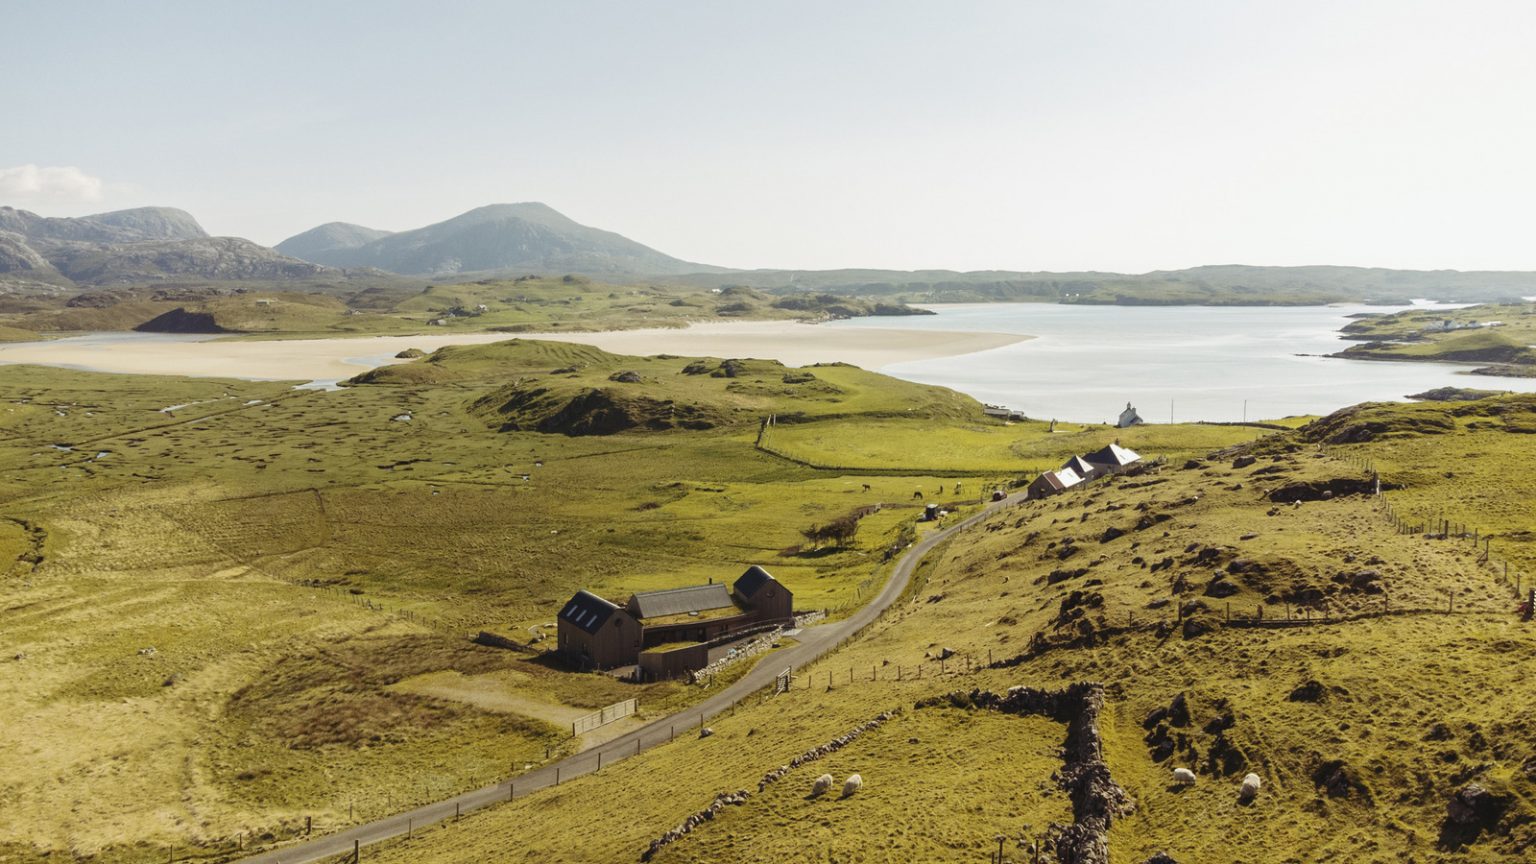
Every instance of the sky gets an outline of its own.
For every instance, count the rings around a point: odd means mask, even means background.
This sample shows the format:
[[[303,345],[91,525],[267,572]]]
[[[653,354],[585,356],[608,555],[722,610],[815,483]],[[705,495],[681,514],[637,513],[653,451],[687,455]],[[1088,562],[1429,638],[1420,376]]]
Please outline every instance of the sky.
[[[186,208],[213,234],[243,236],[269,245],[328,220],[397,231],[439,221],[485,203],[541,201],[582,223],[618,232],[679,258],[731,267],[1142,271],[1212,264],[1344,264],[1424,269],[1536,269],[1531,220],[1536,194],[1536,3],[1471,0],[1000,2],[621,0],[614,2],[107,2],[0,0],[9,81],[0,133],[0,203],[60,217],[150,204]]]

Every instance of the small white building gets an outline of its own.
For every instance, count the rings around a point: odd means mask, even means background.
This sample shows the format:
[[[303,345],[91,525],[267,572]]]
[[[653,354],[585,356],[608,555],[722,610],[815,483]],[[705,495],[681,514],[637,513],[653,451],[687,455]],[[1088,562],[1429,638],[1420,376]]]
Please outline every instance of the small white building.
[[[1145,422],[1130,402],[1127,402],[1126,407],[1120,414],[1116,424],[1118,428],[1125,428],[1136,425],[1140,425]]]

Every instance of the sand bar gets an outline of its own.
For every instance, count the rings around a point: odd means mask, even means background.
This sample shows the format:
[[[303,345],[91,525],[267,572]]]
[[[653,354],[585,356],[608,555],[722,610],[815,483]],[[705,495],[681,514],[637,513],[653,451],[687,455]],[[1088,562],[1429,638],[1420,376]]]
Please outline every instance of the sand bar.
[[[105,372],[276,380],[334,380],[350,377],[368,368],[395,362],[394,355],[408,347],[431,351],[448,344],[482,344],[516,338],[535,338],[588,344],[617,353],[643,355],[666,353],[688,356],[775,359],[793,367],[818,362],[845,362],[871,369],[899,362],[974,353],[1023,341],[1032,337],[1014,334],[866,328],[832,328],[791,321],[706,322],[685,328],[628,330],[579,333],[430,333],[421,335],[260,341],[220,340],[216,337],[133,333],[104,333],[46,341],[0,344],[0,363],[45,365]]]

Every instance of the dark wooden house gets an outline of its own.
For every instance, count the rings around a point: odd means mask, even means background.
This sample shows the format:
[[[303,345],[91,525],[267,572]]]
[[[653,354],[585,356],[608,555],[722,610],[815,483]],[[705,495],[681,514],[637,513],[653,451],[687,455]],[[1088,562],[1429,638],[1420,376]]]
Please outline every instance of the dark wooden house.
[[[631,663],[642,647],[642,628],[638,620],[628,611],[591,592],[580,590],[563,607],[557,618],[559,652],[571,663],[582,668],[608,668]]]
[[[643,651],[660,647],[672,652],[690,646],[729,642],[736,634],[793,621],[793,593],[756,564],[745,571],[731,586],[719,583],[634,593],[622,607],[586,590],[578,591],[558,615],[558,651],[573,665],[584,668],[608,668],[635,664]],[[687,656],[707,656],[707,649]]]

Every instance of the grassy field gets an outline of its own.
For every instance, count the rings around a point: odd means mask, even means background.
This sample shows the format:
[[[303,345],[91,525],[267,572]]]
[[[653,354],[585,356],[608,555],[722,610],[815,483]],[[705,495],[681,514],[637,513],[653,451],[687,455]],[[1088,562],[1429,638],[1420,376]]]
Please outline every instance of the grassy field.
[[[1139,426],[1121,429],[1105,425],[1057,423],[1054,433],[1046,421],[1029,421],[1009,423],[936,421],[927,423],[893,419],[844,424],[838,423],[781,424],[770,429],[763,442],[773,450],[814,464],[877,470],[893,466],[929,465],[936,469],[1002,474],[1017,473],[1021,464],[1036,472],[1055,469],[1070,455],[1091,452],[1115,441],[1138,452],[1180,460],[1241,443],[1246,443],[1273,431],[1250,427],[1185,424]]]
[[[912,712],[918,698],[955,690],[1101,680],[1111,696],[1102,731],[1111,769],[1136,806],[1110,830],[1111,860],[1140,861],[1163,849],[1180,861],[1513,861],[1536,849],[1536,749],[1522,730],[1536,719],[1522,661],[1536,646],[1536,631],[1514,616],[1512,592],[1466,543],[1399,534],[1373,496],[1358,458],[1379,458],[1420,435],[1398,422],[1386,437],[1318,449],[1316,439],[1335,427],[1326,421],[1289,439],[1265,441],[1262,459],[1239,468],[1225,461],[1093,484],[1083,491],[1003,511],[942,551],[898,608],[820,664],[800,672],[790,694],[750,701],[709,739],[681,741],[574,782],[380,850],[384,862],[452,862],[482,859],[620,861],[722,791],[749,788],[764,770],[884,709],[906,708],[905,723],[940,723],[942,732],[899,725],[790,775],[796,781],[735,808],[659,853],[657,861],[979,859],[1007,836],[1010,862],[1026,860],[1016,843],[1041,837],[1060,802],[1041,751],[1007,742],[1009,717]],[[1536,438],[1463,426],[1433,438],[1442,465],[1474,460],[1496,442],[1506,458],[1530,465]],[[1504,799],[1506,809],[1491,829],[1473,837],[1443,830],[1448,797],[1473,778]],[[834,767],[833,775],[861,772],[866,788],[847,803],[805,799],[811,778]],[[1462,484],[1428,471],[1405,479],[1414,493],[1454,501]],[[1229,626],[1260,611],[1267,617],[1329,618],[1328,622],[1285,630]],[[1238,803],[1237,783],[1250,770],[1262,776],[1264,788],[1252,806]],[[1143,722],[1183,693],[1189,720]],[[1536,475],[1509,472],[1501,484],[1523,497],[1536,489]],[[1201,778],[1188,790],[1172,784],[1171,767],[1190,766]],[[1055,742],[1060,731],[1018,729],[1034,740]],[[1378,411],[1455,411],[1458,406],[1430,405]],[[977,801],[999,774],[1011,782]],[[957,652],[941,666],[931,658],[941,647]],[[1300,505],[1282,502],[1302,489],[1313,490]],[[921,806],[911,800],[914,779],[925,788]],[[982,669],[989,659],[1016,665]],[[1001,810],[987,804],[1012,795]]]
[[[110,861],[158,860],[171,845],[211,853],[245,840],[285,837],[307,816],[329,826],[433,799],[583,745],[561,731],[572,715],[635,696],[648,717],[698,696],[682,684],[628,685],[600,675],[572,674],[536,656],[471,645],[466,637],[482,628],[534,643],[549,635],[558,607],[580,586],[622,599],[632,591],[732,578],[751,563],[763,564],[795,592],[799,608],[845,609],[883,573],[884,550],[911,530],[911,489],[950,490],[958,479],[917,473],[870,477],[812,470],[753,449],[758,414],[790,409],[843,422],[916,410],[921,420],[980,413],[964,396],[838,366],[788,385],[776,363],[685,373],[690,360],[616,357],[582,347],[520,342],[424,358],[433,373],[419,380],[401,366],[341,392],[295,390],[288,384],[105,375],[31,367],[0,368],[0,547],[8,554],[0,749],[20,755],[0,780],[12,816],[0,830],[0,858],[28,860],[58,853]],[[712,428],[659,430],[646,423],[612,435],[509,430],[501,405],[529,389],[555,401],[526,409],[527,418],[580,418],[560,407],[593,391],[617,391],[604,413],[694,405]],[[801,530],[882,501],[846,547],[807,548]],[[638,384],[608,380],[631,369],[642,373]],[[973,497],[985,484],[964,477]]]
[[[1063,730],[1052,723],[950,709],[911,710],[916,699],[958,689],[1101,679],[1111,687],[1105,737],[1112,769],[1138,805],[1110,834],[1115,859],[1139,861],[1162,847],[1181,860],[1449,860],[1436,835],[1450,791],[1473,777],[1508,798],[1510,819],[1455,860],[1506,861],[1529,851],[1536,750],[1520,731],[1536,718],[1518,661],[1536,647],[1536,632],[1514,620],[1512,592],[1467,541],[1400,534],[1366,490],[1372,463],[1400,514],[1440,510],[1494,533],[1493,551],[1519,574],[1536,564],[1522,520],[1536,497],[1536,402],[1529,397],[1360,407],[1288,432],[1217,426],[1085,427],[995,423],[962,395],[835,365],[791,370],[770,362],[621,357],[582,346],[518,341],[441,352],[367,375],[340,392],[293,390],[288,384],[105,375],[28,367],[0,367],[0,543],[6,557],[0,725],[1,860],[161,861],[170,847],[211,859],[292,837],[309,817],[324,831],[464,790],[584,746],[565,726],[578,713],[635,696],[649,718],[700,695],[681,683],[634,685],[467,640],[481,629],[540,644],[565,598],[582,586],[619,600],[632,591],[730,578],[759,563],[794,591],[798,609],[848,610],[889,574],[888,550],[911,540],[921,503],[964,507],[996,486],[1117,438],[1165,467],[1002,512],[932,557],[893,613],[800,677],[790,695],[749,700],[707,739],[683,741],[376,853],[383,861],[622,860],[701,806],[886,709],[905,708],[900,718],[665,849],[657,861],[980,859],[999,835],[1032,841],[1065,817],[1066,798],[1050,779]],[[1141,720],[1185,691],[1195,720],[1166,731],[1175,753],[1154,758],[1159,739]],[[817,548],[801,532],[876,503],[850,544]],[[805,799],[812,777],[861,772],[869,786],[848,801]],[[1350,618],[1292,631],[1225,626],[1258,614]],[[1248,441],[1261,459],[1252,465],[1186,460]],[[1265,792],[1253,808],[1235,805],[1235,782],[1249,769],[1265,777]],[[1194,766],[1203,780],[1184,793],[1168,785],[1171,764]],[[766,442],[792,459],[755,448],[760,418],[774,414]]]

